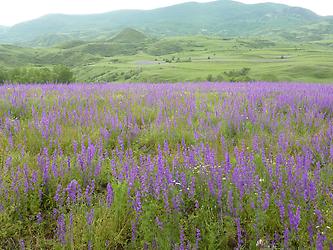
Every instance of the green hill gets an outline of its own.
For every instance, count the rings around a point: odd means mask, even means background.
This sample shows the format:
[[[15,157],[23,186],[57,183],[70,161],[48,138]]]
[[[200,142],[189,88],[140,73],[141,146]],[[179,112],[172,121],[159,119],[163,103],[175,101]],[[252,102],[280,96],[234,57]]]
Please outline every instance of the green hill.
[[[112,42],[127,43],[133,43],[144,42],[147,38],[147,36],[143,33],[139,31],[132,28],[126,28],[120,32],[111,39]]]
[[[17,79],[47,79],[48,72],[52,72],[55,66],[61,64],[69,68],[74,74],[75,80],[83,82],[167,82],[220,81],[279,81],[314,82],[333,82],[333,49],[332,44],[333,38],[314,42],[296,42],[257,38],[239,38],[229,39],[216,36],[181,36],[179,37],[166,37],[158,39],[147,39],[139,43],[131,43],[126,39],[104,41],[100,40],[92,41],[73,40],[50,48],[30,48],[11,45],[0,45],[0,77],[3,71],[12,77],[6,80]],[[118,34],[129,34],[127,30]],[[132,30],[130,34],[139,34]]]
[[[118,32],[127,27],[131,27],[142,31],[146,34],[157,36],[200,35],[217,35],[225,37],[254,36],[271,35],[271,36],[297,40],[297,37],[305,37],[310,40],[317,40],[327,36],[333,29],[333,17],[321,17],[306,9],[271,3],[255,4],[245,4],[229,0],[220,0],[207,3],[200,3],[192,2],[151,10],[124,10],[101,14],[87,15],[62,15],[58,14],[48,15],[38,19],[18,24],[0,33],[0,43],[13,43],[32,46],[49,46],[61,42],[66,42],[70,40],[96,40],[100,39],[107,40],[115,36]],[[130,29],[119,34],[114,38],[127,40],[128,33],[141,40],[145,38],[139,33],[134,34]]]
[[[101,58],[110,57],[121,55],[134,55],[142,51],[146,50],[146,46],[149,46],[154,43],[154,39],[148,39],[146,35],[143,33],[131,28],[126,28],[111,39],[107,41],[100,40],[90,41],[71,40],[67,42],[57,43],[58,39],[48,40],[49,43],[55,42],[58,45],[48,48],[34,48],[22,47],[14,45],[0,45],[0,65],[8,67],[14,67],[28,65],[51,65],[64,64],[68,66],[73,66],[82,65],[93,62],[98,62]]]

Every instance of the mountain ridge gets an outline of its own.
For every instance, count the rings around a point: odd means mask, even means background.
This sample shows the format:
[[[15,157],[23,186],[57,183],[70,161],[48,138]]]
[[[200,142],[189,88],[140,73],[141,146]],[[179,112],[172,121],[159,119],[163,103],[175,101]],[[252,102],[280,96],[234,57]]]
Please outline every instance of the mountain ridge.
[[[287,5],[274,3],[246,4],[229,0],[219,0],[206,3],[190,2],[149,10],[119,10],[100,14],[82,15],[51,14],[15,25],[0,32],[0,43],[7,43],[34,46],[43,46],[42,40],[47,40],[44,46],[52,46],[52,40],[58,41],[61,36],[63,41],[74,40],[110,39],[118,32],[127,27],[139,30],[149,35],[154,35],[159,37],[185,35],[215,35],[227,37],[241,37],[267,35],[276,35],[280,33],[291,33],[283,36],[291,36],[301,30],[306,30],[307,26],[324,22],[328,22],[329,26],[325,31],[333,29],[333,17],[316,15],[313,11],[299,7],[292,7]],[[313,30],[315,36],[320,37],[325,32]],[[50,40],[48,36],[54,36]]]
[[[0,34],[6,32],[7,30],[8,28],[9,30],[9,27],[0,25]]]

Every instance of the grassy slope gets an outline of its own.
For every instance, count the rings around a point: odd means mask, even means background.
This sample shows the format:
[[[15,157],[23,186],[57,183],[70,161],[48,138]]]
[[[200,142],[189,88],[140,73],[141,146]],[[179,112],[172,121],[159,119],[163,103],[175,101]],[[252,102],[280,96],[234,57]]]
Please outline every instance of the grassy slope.
[[[331,40],[325,40],[318,42],[309,42],[301,44],[282,42],[271,42],[266,40],[242,39],[227,40],[211,37],[187,37],[175,37],[158,40],[148,39],[140,43],[118,42],[114,40],[90,43],[77,41],[52,48],[38,49],[23,48],[5,45],[0,46],[0,65],[7,67],[12,67],[28,65],[35,66],[46,66],[63,63],[73,68],[78,81],[119,81],[138,82],[143,81],[152,82],[205,81],[210,73],[214,76],[221,75],[225,78],[224,71],[239,70],[245,67],[251,68],[249,78],[256,80],[279,81],[333,82],[333,50]],[[165,59],[171,60],[174,56],[172,63],[165,63]],[[180,62],[175,63],[178,57]],[[187,62],[190,57],[192,62]],[[119,76],[114,78],[115,73]]]
[[[120,63],[112,63],[109,58],[105,58],[97,63],[81,67],[75,67],[75,71],[80,81],[84,81],[88,78],[95,81],[107,81],[109,72],[125,72],[131,69],[139,69],[143,71],[139,75],[126,81],[151,81],[155,82],[164,81],[172,82],[183,81],[200,81],[205,80],[209,74],[216,76],[230,70],[238,70],[244,67],[251,67],[250,76],[254,80],[285,81],[324,82],[333,82],[333,49],[325,44],[306,44],[297,46],[293,44],[278,44],[272,47],[255,48],[259,42],[254,42],[253,45],[240,45],[244,42],[237,40],[209,39],[202,37],[177,38],[180,44],[184,44],[184,39],[193,45],[185,45],[183,51],[167,55],[155,56],[144,53],[140,53],[133,56],[116,56]],[[182,61],[191,57],[192,62],[170,63],[166,63],[162,60],[166,58],[171,59],[173,57],[178,58]],[[286,59],[280,59],[282,55]]]

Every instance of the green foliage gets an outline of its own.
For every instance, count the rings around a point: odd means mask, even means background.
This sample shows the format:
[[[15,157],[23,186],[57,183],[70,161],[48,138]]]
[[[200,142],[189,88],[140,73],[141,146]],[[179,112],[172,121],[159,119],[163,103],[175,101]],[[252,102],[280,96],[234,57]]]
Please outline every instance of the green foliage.
[[[251,78],[249,77],[249,73],[251,69],[249,68],[243,68],[239,70],[233,70],[225,72],[224,73],[230,82],[244,82],[251,81]]]
[[[214,77],[212,74],[209,74],[206,79],[208,82],[223,82],[225,78],[223,75],[224,74],[219,74]]]
[[[5,82],[8,78],[8,73],[4,70],[6,69],[0,68],[0,84]]]
[[[125,72],[124,71],[123,78],[125,81],[133,78],[134,77],[138,76],[142,71],[141,69],[136,69],[138,70],[132,70]]]
[[[211,74],[210,73],[207,77],[207,81],[212,82],[213,80],[213,75]]]
[[[208,75],[206,79],[209,82],[222,82],[226,80],[232,82],[247,82],[252,80],[249,76],[250,68],[243,68],[239,70],[233,70],[224,72],[224,76],[223,74],[219,74],[215,77],[211,74]]]
[[[74,81],[74,75],[72,71],[67,67],[63,65],[58,65],[53,68],[54,73],[55,77],[55,82],[62,83],[69,83]]]
[[[181,45],[178,41],[165,40],[161,40],[152,45],[147,51],[147,53],[154,56],[158,56],[170,54],[178,53],[182,51],[183,49]]]
[[[50,82],[67,83],[74,81],[74,73],[67,67],[63,65],[58,65],[51,68],[53,69],[40,67],[39,68],[27,67],[20,67],[7,70],[0,69],[0,84],[6,81],[14,83],[46,83]]]

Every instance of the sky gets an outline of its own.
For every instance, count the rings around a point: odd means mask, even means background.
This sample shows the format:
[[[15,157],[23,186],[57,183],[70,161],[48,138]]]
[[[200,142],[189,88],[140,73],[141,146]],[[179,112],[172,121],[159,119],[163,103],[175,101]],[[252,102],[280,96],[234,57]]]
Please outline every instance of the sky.
[[[106,0],[0,0],[0,25],[10,26],[15,24],[21,22],[37,18],[44,15],[53,13],[74,14],[84,14],[108,12],[113,10],[126,9],[150,9],[167,6],[179,3],[186,2],[186,0]],[[277,2],[295,6],[301,6],[312,10],[321,15],[333,15],[333,0],[270,0],[270,2]],[[239,2],[250,3],[266,2],[269,0],[238,0]],[[208,2],[213,0],[193,0],[199,2]]]

